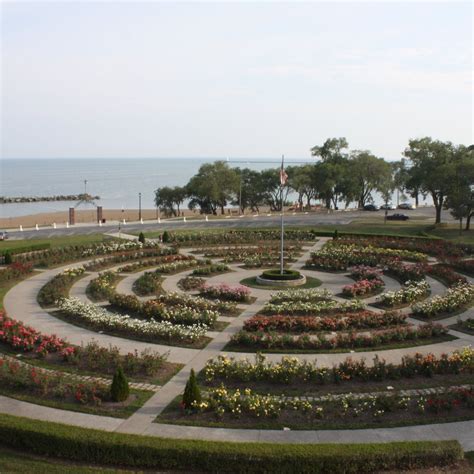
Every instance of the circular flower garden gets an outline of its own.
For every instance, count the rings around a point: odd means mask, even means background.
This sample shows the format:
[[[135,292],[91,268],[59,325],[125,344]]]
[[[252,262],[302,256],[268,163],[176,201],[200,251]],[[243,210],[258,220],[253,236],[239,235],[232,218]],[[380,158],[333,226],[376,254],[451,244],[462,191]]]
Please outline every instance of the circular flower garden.
[[[278,290],[246,284],[279,265],[278,231],[239,231],[170,234],[166,245],[153,241],[116,241],[58,249],[46,249],[13,255],[13,263],[0,270],[0,282],[5,289],[4,310],[0,312],[0,394],[10,399],[32,403],[56,421],[53,408],[119,420],[121,432],[166,433],[166,426],[185,437],[187,428],[201,429],[199,437],[213,438],[209,430],[217,428],[278,431],[305,431],[387,429],[415,425],[464,422],[474,418],[474,357],[473,342],[474,264],[472,247],[423,238],[345,235],[334,238],[318,236],[312,231],[287,231],[284,262],[287,275],[304,275],[312,285]],[[153,413],[143,418],[142,407]]]

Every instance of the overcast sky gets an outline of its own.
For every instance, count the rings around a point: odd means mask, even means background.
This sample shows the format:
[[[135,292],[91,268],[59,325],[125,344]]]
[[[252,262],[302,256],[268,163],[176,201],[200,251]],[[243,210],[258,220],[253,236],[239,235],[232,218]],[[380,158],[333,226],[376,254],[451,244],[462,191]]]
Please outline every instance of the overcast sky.
[[[352,149],[369,149],[386,159],[398,159],[410,137],[428,136],[470,145],[472,139],[472,4],[449,2],[445,3],[411,2],[381,3],[173,3],[11,2],[2,4],[2,86],[1,121],[2,157],[271,157],[283,154],[289,157],[309,157],[309,149],[329,137],[346,136]]]

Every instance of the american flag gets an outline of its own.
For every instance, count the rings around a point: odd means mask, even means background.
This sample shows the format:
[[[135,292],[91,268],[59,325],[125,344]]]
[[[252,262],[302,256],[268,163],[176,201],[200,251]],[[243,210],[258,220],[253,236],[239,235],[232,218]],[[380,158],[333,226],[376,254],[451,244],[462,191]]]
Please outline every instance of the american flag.
[[[282,163],[280,171],[280,182],[281,186],[284,186],[286,184],[288,177],[288,176],[284,168],[283,157],[282,159]]]

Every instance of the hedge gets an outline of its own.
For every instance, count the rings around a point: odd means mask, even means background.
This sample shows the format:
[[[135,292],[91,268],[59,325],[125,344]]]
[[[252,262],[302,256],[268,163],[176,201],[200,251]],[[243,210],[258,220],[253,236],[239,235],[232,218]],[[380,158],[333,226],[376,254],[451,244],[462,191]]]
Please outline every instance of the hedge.
[[[270,270],[263,271],[261,277],[265,279],[279,281],[297,280],[301,278],[301,275],[299,271],[285,269],[282,275],[279,269],[272,269]]]
[[[198,440],[178,440],[100,431],[0,414],[0,441],[6,446],[40,455],[59,457],[67,460],[144,469],[182,470],[212,472],[271,473],[294,473],[296,465],[298,473],[356,473],[379,472],[383,470],[399,470],[449,465],[463,459],[463,451],[457,441],[426,441],[371,444],[294,444],[211,442]]]
[[[0,261],[6,257],[4,256],[8,253],[11,255],[15,255],[32,252],[37,251],[50,249],[52,244],[48,243],[42,243],[40,244],[34,244],[27,246],[18,247],[16,248],[6,249],[0,252]]]

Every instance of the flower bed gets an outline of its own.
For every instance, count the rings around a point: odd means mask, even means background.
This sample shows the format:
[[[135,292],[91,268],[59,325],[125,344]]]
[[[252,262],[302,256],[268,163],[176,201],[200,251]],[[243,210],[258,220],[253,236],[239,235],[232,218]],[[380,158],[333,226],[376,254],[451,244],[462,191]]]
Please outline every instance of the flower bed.
[[[97,382],[79,381],[55,372],[47,372],[7,358],[0,358],[0,378],[2,389],[10,388],[30,393],[41,399],[49,399],[70,400],[85,405],[99,405],[104,401],[110,398],[109,391],[106,386]]]
[[[198,290],[204,285],[206,281],[204,278],[195,277],[187,276],[189,277],[182,278],[178,283],[178,287],[184,291],[194,291]]]
[[[41,306],[45,307],[54,305],[61,297],[67,297],[70,289],[74,282],[78,280],[83,275],[85,271],[84,267],[79,267],[66,269],[62,272],[56,275],[43,286],[38,293],[37,300]]]
[[[377,426],[383,421],[384,423],[409,419],[419,422],[426,420],[437,421],[437,414],[454,415],[450,412],[456,412],[461,416],[471,414],[474,407],[474,392],[472,388],[452,387],[428,396],[408,396],[396,394],[377,394],[361,396],[350,394],[340,397],[328,397],[315,401],[297,397],[292,398],[254,393],[251,389],[230,389],[222,386],[210,390],[201,402],[194,402],[194,413],[183,415],[196,420],[208,421],[204,414],[210,414],[212,418],[226,422],[232,426],[241,419],[250,422],[254,420],[282,420],[286,426],[297,428],[301,426],[310,427],[342,425],[364,423],[369,426]]]
[[[109,300],[112,306],[125,311],[129,311],[142,318],[148,319],[163,320],[181,324],[191,325],[201,323],[210,326],[214,325],[219,315],[219,311],[235,309],[225,303],[219,302],[213,303],[201,298],[190,299],[175,293],[163,295],[156,299],[142,302],[132,295],[124,295],[114,294]]]
[[[116,285],[120,278],[115,272],[109,271],[102,273],[96,278],[91,280],[88,285],[86,291],[88,296],[94,301],[102,301],[107,299],[114,293]]]
[[[474,348],[466,347],[449,354],[443,354],[438,357],[432,354],[423,355],[417,352],[414,356],[404,355],[401,364],[389,363],[375,355],[372,365],[367,364],[366,359],[354,360],[349,357],[344,361],[331,367],[318,366],[317,363],[294,357],[284,356],[279,363],[269,362],[263,354],[256,354],[254,363],[248,359],[240,360],[224,355],[220,355],[206,363],[202,373],[206,383],[218,383],[222,380],[228,380],[238,382],[253,382],[262,381],[274,384],[294,384],[323,385],[333,383],[347,383],[353,381],[372,381],[395,380],[420,376],[427,377],[443,374],[456,374],[465,373],[470,374],[474,372]]]
[[[45,267],[55,265],[98,255],[107,255],[122,252],[131,252],[135,250],[146,249],[154,249],[158,246],[151,241],[145,245],[138,242],[126,241],[111,241],[102,243],[85,245],[58,247],[36,252],[15,255],[15,262],[28,263]]]
[[[463,260],[459,259],[460,260],[453,260],[449,261],[449,264],[456,269],[470,276],[474,276],[474,259],[467,260]]]
[[[261,331],[268,332],[272,331],[290,333],[297,333],[327,331],[334,331],[377,328],[406,324],[406,316],[399,313],[389,312],[381,314],[368,311],[361,311],[354,313],[349,313],[335,314],[328,317],[318,317],[288,316],[276,315],[270,316],[256,315],[245,321],[243,329],[249,332],[254,332]]]
[[[430,291],[430,285],[424,280],[419,281],[407,281],[402,289],[395,291],[389,291],[381,294],[378,298],[378,303],[383,306],[389,308],[399,307],[416,302],[426,297]]]
[[[448,289],[445,295],[438,295],[425,302],[415,304],[412,308],[413,315],[423,318],[431,318],[442,315],[453,313],[472,304],[474,300],[474,284],[460,283]]]
[[[70,347],[63,339],[59,338],[55,335],[44,335],[32,328],[23,324],[19,321],[9,318],[4,311],[0,311],[0,341],[8,345],[15,350],[26,352],[33,352],[43,357],[50,353],[56,353]]]
[[[105,347],[100,347],[95,340],[84,346],[77,346],[71,345],[64,340],[54,335],[48,335],[42,334],[36,330],[6,316],[5,312],[0,312],[0,340],[2,344],[7,344],[12,350],[24,352],[27,357],[33,357],[46,358],[49,363],[70,365],[89,372],[112,375],[119,366],[129,375],[134,376],[140,375],[147,376],[155,376],[162,368],[168,372],[172,365],[166,362],[167,354],[162,355],[154,351],[147,349],[139,353],[135,351],[121,356],[118,348],[113,346]]]
[[[265,305],[261,312],[267,315],[277,314],[294,315],[319,315],[336,313],[353,312],[363,310],[365,306],[363,302],[356,300],[348,302],[339,302],[331,300],[313,301],[307,301],[309,302],[294,300],[296,301],[286,301],[278,304],[268,303]]]
[[[166,341],[167,342],[194,342],[205,336],[207,326],[199,324],[188,326],[173,324],[166,321],[162,322],[148,321],[132,318],[127,315],[119,315],[111,313],[104,309],[91,304],[82,303],[78,298],[65,298],[59,302],[59,308],[62,313],[68,317],[95,330],[111,331],[117,333],[127,336],[134,336],[152,342]]]
[[[306,267],[327,270],[344,270],[351,266],[357,265],[374,266],[387,262],[393,259],[400,259],[418,262],[424,262],[427,258],[425,254],[404,250],[374,247],[370,245],[363,247],[352,244],[348,245],[341,244],[337,241],[328,242],[323,249],[317,252],[313,252],[310,259],[306,263]]]
[[[387,394],[367,395],[363,397],[350,394],[336,398],[328,397],[324,400],[310,401],[304,398],[297,398],[282,397],[275,395],[260,395],[247,388],[241,392],[240,389],[233,390],[222,386],[210,390],[205,398],[200,402],[195,402],[193,406],[198,413],[210,412],[218,419],[222,419],[226,415],[232,419],[246,418],[273,419],[284,418],[293,426],[299,421],[304,421],[318,425],[318,420],[326,420],[326,422],[338,422],[358,418],[367,421],[378,422],[382,419],[397,419],[394,415],[399,411],[404,419],[409,414],[433,418],[432,414],[436,414],[462,408],[470,412],[474,407],[474,389],[453,388],[428,396],[407,396]]]
[[[427,268],[427,274],[442,281],[444,283],[449,287],[454,286],[459,283],[466,283],[468,282],[467,278],[455,272],[450,266],[442,264],[438,264],[436,265],[432,265]]]
[[[198,244],[203,245],[238,244],[251,243],[249,244],[261,243],[265,244],[269,241],[279,241],[281,236],[280,231],[267,229],[257,230],[234,230],[219,232],[168,232],[169,242],[185,245],[189,244],[194,245]],[[312,231],[288,229],[285,229],[285,236],[288,241],[307,241],[312,242],[316,241],[316,233]]]
[[[471,253],[473,250],[466,245],[453,243],[442,239],[429,239],[405,237],[392,237],[382,236],[360,237],[344,237],[338,239],[341,244],[346,245],[350,245],[367,246],[371,245],[376,247],[406,250],[422,253],[439,257],[449,256],[461,256]]]
[[[313,351],[343,349],[371,348],[378,347],[392,343],[398,343],[406,341],[434,339],[447,334],[447,330],[443,325],[426,324],[418,326],[403,326],[377,331],[373,331],[369,334],[359,333],[340,333],[333,337],[327,337],[323,334],[312,336],[305,334],[297,336],[279,334],[260,331],[254,332],[240,331],[231,337],[229,347],[280,350],[308,350]]]
[[[79,368],[77,369],[103,374],[113,375],[118,367],[121,367],[126,374],[130,376],[144,375],[145,376],[153,376],[157,374],[166,362],[168,354],[161,354],[150,349],[145,349],[140,353],[136,350],[132,352],[122,355],[117,347],[113,346],[105,347],[101,347],[95,340],[83,346],[71,346],[62,350],[61,354],[67,364]]]
[[[0,283],[6,282],[18,279],[23,277],[29,274],[33,271],[32,264],[26,264],[19,262],[15,262],[0,270]]]
[[[192,257],[178,261],[163,264],[159,265],[155,268],[155,273],[164,273],[169,274],[179,272],[198,265],[202,262],[196,260]]]
[[[291,289],[289,290],[280,291],[276,293],[271,295],[269,303],[274,304],[278,304],[288,302],[299,302],[303,303],[305,302],[310,303],[328,300],[333,296],[329,290],[325,289],[310,289],[306,290],[298,289]]]
[[[202,296],[206,298],[217,299],[228,301],[245,302],[249,302],[250,298],[250,290],[245,287],[240,285],[235,287],[231,287],[225,284],[215,285],[208,285],[206,284],[200,288],[199,293]]]
[[[424,264],[405,264],[397,259],[393,259],[385,264],[384,272],[393,277],[404,283],[408,281],[419,281],[424,279],[426,274],[428,270],[428,265]]]
[[[207,258],[222,258],[227,263],[243,262],[246,267],[259,267],[263,265],[268,265],[279,260],[280,254],[280,248],[278,244],[265,244],[258,246],[232,247],[210,248],[197,249],[193,253],[202,254]],[[301,249],[301,245],[286,245],[284,249],[284,259],[288,262],[292,262],[300,253]]]
[[[190,260],[193,258],[180,254],[176,254],[176,250],[171,248],[167,249],[170,253],[156,258],[150,258],[145,260],[141,260],[123,266],[118,269],[118,272],[129,273],[135,272],[147,268],[154,267],[161,264],[174,262],[179,261],[183,261]]]
[[[158,273],[152,272],[146,272],[136,280],[135,280],[132,286],[133,292],[140,296],[146,296],[153,295],[161,291],[161,287],[162,277]]]
[[[383,274],[383,270],[382,268],[363,265],[358,265],[349,268],[348,270],[350,274],[350,276],[356,280],[367,280],[380,279]]]
[[[227,265],[223,264],[212,264],[206,266],[197,268],[192,271],[192,275],[197,276],[207,276],[226,272],[230,271],[230,269]]]
[[[112,256],[97,258],[85,265],[87,270],[95,271],[99,271],[118,264],[134,261],[145,258],[142,262],[155,262],[158,264],[165,262],[177,260],[181,260],[176,253],[176,249],[166,248],[153,248],[151,249],[145,249],[120,253]],[[134,266],[139,264],[141,262],[134,262],[128,265]],[[118,270],[122,272],[123,267]]]
[[[378,278],[372,278],[370,279],[362,279],[353,284],[344,286],[342,290],[342,295],[350,297],[367,297],[372,295],[380,291],[385,285],[384,281]]]

